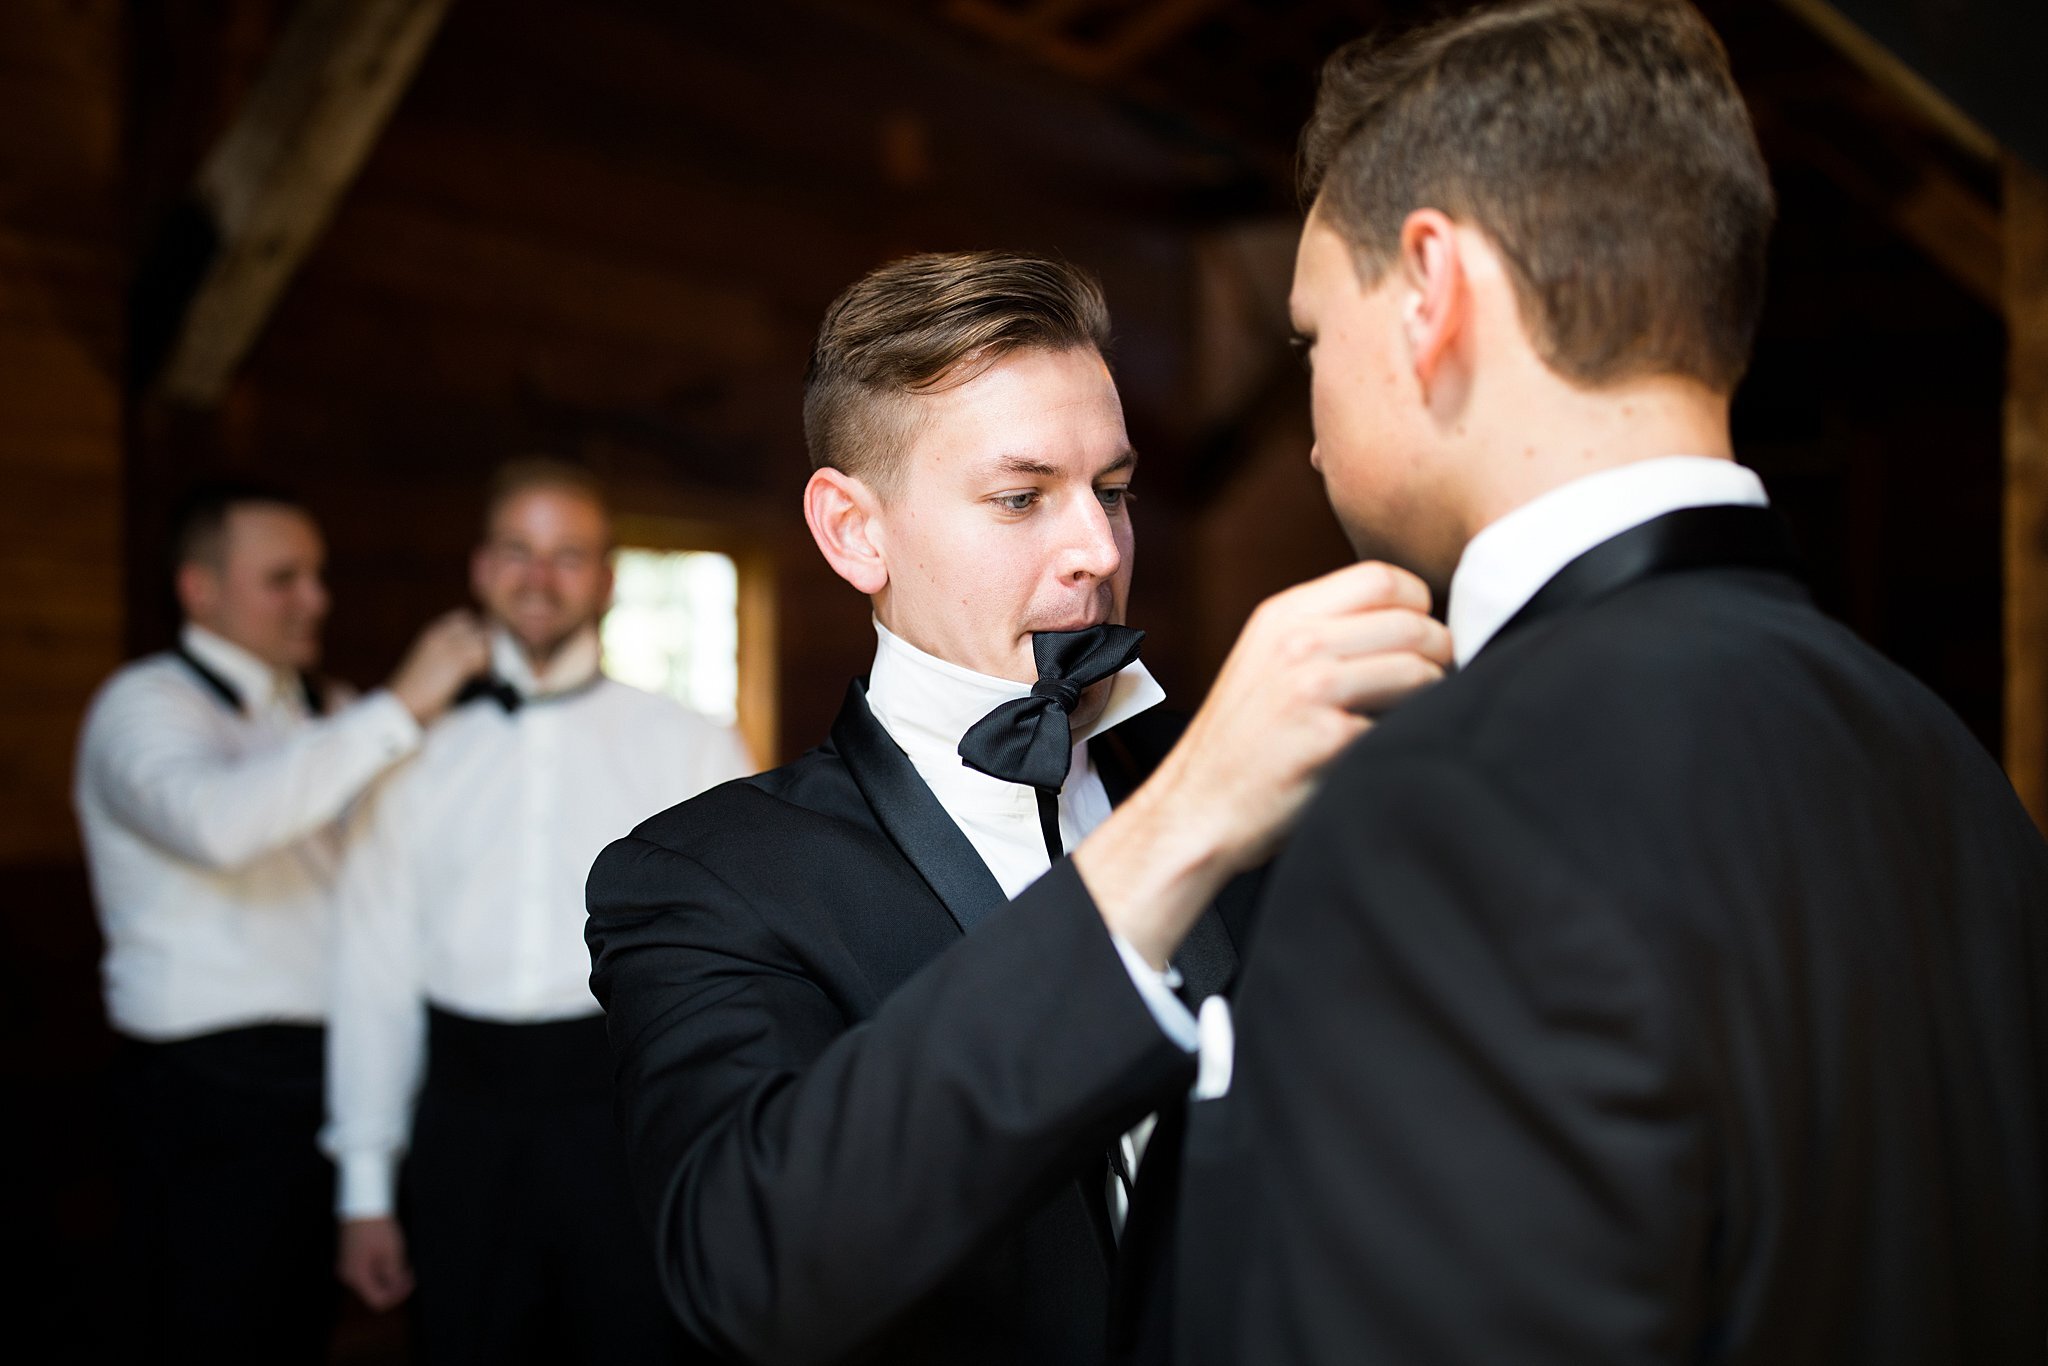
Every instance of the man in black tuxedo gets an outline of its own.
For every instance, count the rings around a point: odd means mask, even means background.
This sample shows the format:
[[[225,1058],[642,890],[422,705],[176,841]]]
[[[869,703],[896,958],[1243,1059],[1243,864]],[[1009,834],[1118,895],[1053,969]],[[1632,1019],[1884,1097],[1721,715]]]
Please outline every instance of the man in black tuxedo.
[[[607,1013],[630,1163],[669,1300],[692,1335],[725,1358],[755,1362],[1084,1363],[1102,1360],[1112,1255],[1153,1112],[1187,1091],[1199,1029],[1173,988],[1201,997],[1225,985],[1244,935],[1243,898],[1203,909],[1228,878],[1264,857],[1321,765],[1387,706],[1438,675],[1449,644],[1418,579],[1382,566],[1354,566],[1263,605],[1182,746],[1152,708],[1161,695],[1122,624],[1131,572],[1131,448],[1103,353],[1109,321],[1094,283],[1058,261],[980,253],[909,258],[871,273],[833,304],[816,343],[806,397],[808,525],[834,571],[871,599],[879,642],[872,673],[852,686],[828,742],[781,769],[723,786],[650,819],[602,854],[587,883],[593,988]],[[1149,877],[1115,918],[1097,913],[1076,870],[1107,836]]]
[[[1446,589],[1458,671],[1343,755],[1268,878],[1257,944],[1236,997],[1239,1031],[1228,1095],[1191,1107],[1175,1343],[1181,1360],[1273,1363],[2041,1362],[2044,1345],[2044,1023],[2048,1023],[2048,851],[1997,768],[1939,700],[1816,610],[1797,582],[1758,480],[1732,462],[1727,413],[1757,318],[1773,197],[1717,39],[1690,6],[1603,0],[1527,0],[1333,57],[1303,146],[1310,197],[1291,306],[1312,355],[1317,464],[1354,542]]]

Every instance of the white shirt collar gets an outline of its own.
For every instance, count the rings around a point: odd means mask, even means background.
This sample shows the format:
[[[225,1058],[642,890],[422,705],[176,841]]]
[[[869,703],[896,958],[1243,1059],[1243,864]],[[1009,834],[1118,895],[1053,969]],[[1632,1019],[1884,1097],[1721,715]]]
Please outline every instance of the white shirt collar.
[[[1766,506],[1768,501],[1761,481],[1752,471],[1724,458],[1670,455],[1631,463],[1582,477],[1549,491],[1515,509],[1481,530],[1466,546],[1450,585],[1447,618],[1458,666],[1463,668],[1553,576],[1585,551],[1655,517],[1684,508],[1723,505]]]
[[[181,628],[181,643],[186,651],[233,688],[245,707],[251,711],[270,704],[275,698],[296,696],[297,676],[293,671],[277,669],[244,648],[202,626],[188,622]]]
[[[966,731],[998,705],[1030,695],[1030,684],[981,674],[922,651],[894,634],[875,619],[878,643],[867,695],[869,709],[900,747],[915,760],[944,759],[953,766],[961,767],[956,748]],[[1073,731],[1076,746],[1163,701],[1164,690],[1139,660],[1126,667],[1111,679],[1109,698],[1099,717]]]
[[[596,625],[590,625],[579,631],[561,646],[538,676],[532,669],[523,650],[508,630],[501,626],[492,628],[492,668],[497,675],[525,697],[540,697],[574,690],[592,681],[600,671],[601,645]]]

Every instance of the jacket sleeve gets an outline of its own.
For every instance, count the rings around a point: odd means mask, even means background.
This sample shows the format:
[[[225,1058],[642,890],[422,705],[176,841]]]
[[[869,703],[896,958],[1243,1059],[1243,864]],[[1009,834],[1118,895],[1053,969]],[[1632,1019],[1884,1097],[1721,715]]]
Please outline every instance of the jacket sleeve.
[[[205,723],[210,700],[134,678],[110,688],[92,708],[81,744],[79,783],[130,829],[179,857],[214,871],[232,871],[299,840],[336,818],[380,774],[418,747],[421,731],[405,708],[389,692],[377,691],[330,716],[310,720],[273,744],[240,754],[225,753]]]
[[[594,991],[605,1007],[618,1066],[618,1103],[640,1206],[651,1221],[666,1294],[692,1334],[742,1361],[803,1363],[840,1360],[875,1337],[1189,1075],[1190,1064],[1150,1019],[1072,865],[1065,863],[913,975],[866,1020],[852,1023],[771,930],[775,907],[752,905],[701,863],[643,838],[627,837],[602,854],[588,883]]]

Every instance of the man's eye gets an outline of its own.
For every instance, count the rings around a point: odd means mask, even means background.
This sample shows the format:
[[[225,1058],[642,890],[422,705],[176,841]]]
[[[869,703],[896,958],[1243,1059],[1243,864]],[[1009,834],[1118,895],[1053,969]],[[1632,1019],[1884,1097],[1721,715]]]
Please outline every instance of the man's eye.
[[[1020,513],[1027,511],[1035,504],[1039,496],[1036,490],[995,496],[992,501],[1003,510]]]
[[[1289,338],[1290,347],[1305,370],[1313,373],[1313,339],[1306,336],[1297,334]]]
[[[1104,507],[1112,510],[1128,505],[1135,497],[1128,486],[1110,486],[1096,489],[1097,497]]]

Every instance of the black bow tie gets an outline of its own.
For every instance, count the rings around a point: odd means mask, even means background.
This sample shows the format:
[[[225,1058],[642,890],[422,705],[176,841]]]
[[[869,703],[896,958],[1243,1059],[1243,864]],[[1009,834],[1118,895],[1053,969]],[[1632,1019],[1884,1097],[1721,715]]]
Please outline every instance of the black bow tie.
[[[495,674],[486,673],[477,676],[464,685],[454,700],[454,706],[459,707],[474,701],[487,698],[494,701],[508,714],[516,713],[525,701],[519,691],[511,684]]]
[[[957,749],[965,765],[991,776],[1035,788],[1044,793],[1057,793],[1063,785],[1071,760],[1071,713],[1085,689],[1125,668],[1137,657],[1144,632],[1117,625],[1100,625],[1077,631],[1036,633],[1032,641],[1039,676],[1029,696],[1000,705],[966,731]]]

